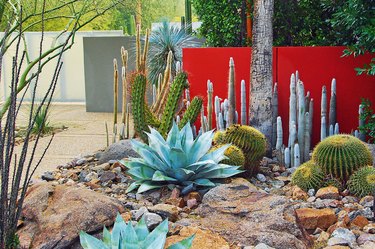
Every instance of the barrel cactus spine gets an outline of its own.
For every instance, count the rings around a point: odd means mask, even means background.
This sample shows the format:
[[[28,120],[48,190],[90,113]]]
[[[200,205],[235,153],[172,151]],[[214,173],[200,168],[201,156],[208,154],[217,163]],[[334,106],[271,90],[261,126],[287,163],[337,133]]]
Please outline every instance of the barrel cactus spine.
[[[371,166],[365,166],[356,171],[355,173],[350,176],[348,183],[348,188],[351,193],[359,197],[363,197],[369,195],[373,195],[373,194],[375,190],[375,168]]]
[[[243,152],[241,149],[234,145],[232,145],[228,147],[224,153],[224,155],[228,158],[223,160],[222,159],[221,163],[229,165],[239,166],[243,167],[245,162],[245,157]],[[223,144],[219,144],[212,147],[211,151],[215,150],[225,145]]]

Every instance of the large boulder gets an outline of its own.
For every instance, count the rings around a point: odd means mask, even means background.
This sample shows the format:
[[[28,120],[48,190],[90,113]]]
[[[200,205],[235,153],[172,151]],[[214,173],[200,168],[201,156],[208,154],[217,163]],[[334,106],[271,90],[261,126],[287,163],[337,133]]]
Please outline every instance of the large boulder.
[[[55,186],[49,183],[40,183],[29,188],[25,199],[21,217],[24,221],[22,227],[17,231],[23,248],[41,248],[45,249],[54,248],[69,248],[78,238],[80,231],[93,232],[102,229],[104,225],[108,226],[113,224],[115,218],[118,212],[123,213],[124,209],[120,202],[114,199],[90,190],[69,186],[61,185]]]
[[[111,160],[120,160],[124,158],[133,157],[139,157],[139,156],[132,148],[132,144],[131,146],[130,140],[122,140],[120,141],[112,144],[108,147],[107,147],[105,151],[98,154],[97,155],[100,164],[106,163]]]
[[[268,194],[264,191],[258,189],[246,180],[241,178],[236,178],[229,184],[224,184],[214,188],[205,194],[202,203],[196,211],[202,218],[190,220],[191,223],[212,231],[218,233],[231,243],[249,246],[263,243],[269,246],[281,249],[290,249],[295,248],[297,249],[308,248],[310,241],[304,230],[297,225],[294,208],[285,196],[276,196]]]

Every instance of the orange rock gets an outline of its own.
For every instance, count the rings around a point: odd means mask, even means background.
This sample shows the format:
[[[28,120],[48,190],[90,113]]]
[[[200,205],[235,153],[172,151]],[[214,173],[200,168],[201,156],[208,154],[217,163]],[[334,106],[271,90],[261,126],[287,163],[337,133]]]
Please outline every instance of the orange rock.
[[[293,190],[292,198],[295,200],[307,200],[308,196],[309,197],[307,193],[297,186],[295,186]]]
[[[362,229],[367,225],[369,224],[369,221],[363,216],[357,216],[356,218],[352,220],[351,224],[352,226],[356,226]]]
[[[330,234],[334,233],[332,232],[338,228],[348,228],[347,223],[344,222],[344,221],[340,221],[336,223],[335,224],[330,226],[327,230],[328,233]]]
[[[183,198],[170,198],[166,200],[165,203],[168,204],[176,206],[180,208],[183,208],[185,206],[185,202]]]
[[[212,232],[208,230],[203,230],[197,227],[183,227],[180,232],[179,235],[177,235],[171,236],[167,238],[165,248],[167,248],[173,244],[178,242],[194,234],[195,234],[195,237],[193,241],[191,249],[230,249],[230,246],[228,242],[224,240],[221,236]]]
[[[318,190],[315,196],[317,197],[315,198],[328,199],[336,199],[336,200],[340,198],[340,194],[339,193],[338,188],[337,188],[333,186],[327,186],[329,187],[325,187]]]
[[[197,202],[200,202],[201,200],[201,195],[197,192],[191,192],[187,195],[186,200],[186,201],[192,199],[196,199]]]
[[[348,225],[350,221],[349,215],[348,217],[348,212],[344,210],[342,210],[338,213],[337,217],[338,215],[338,221],[341,222],[346,223],[344,224]]]
[[[123,220],[127,222],[127,221],[131,220],[132,216],[130,212],[124,212],[126,213],[122,213],[121,216],[123,219]]]
[[[337,222],[337,218],[333,210],[328,208],[324,209],[302,208],[296,210],[296,214],[299,222],[305,229],[310,230],[314,230],[319,227],[320,228],[324,230],[328,228],[332,225]]]

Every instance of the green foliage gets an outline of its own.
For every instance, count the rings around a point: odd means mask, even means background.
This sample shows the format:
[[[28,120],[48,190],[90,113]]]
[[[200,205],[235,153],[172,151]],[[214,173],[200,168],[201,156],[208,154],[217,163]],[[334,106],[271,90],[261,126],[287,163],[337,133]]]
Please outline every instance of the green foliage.
[[[133,140],[131,142],[134,149],[142,158],[132,158],[128,161],[122,162],[129,170],[126,172],[136,181],[131,184],[127,190],[128,192],[138,188],[138,194],[152,189],[159,188],[163,186],[179,185],[185,187],[181,192],[186,193],[199,187],[208,188],[215,186],[215,180],[229,177],[242,172],[237,166],[232,166],[220,163],[219,162],[226,158],[224,154],[229,145],[226,145],[212,152],[208,152],[211,147],[213,131],[209,131],[194,139],[190,123],[187,123],[180,131],[175,123],[165,140],[159,132],[150,127],[150,133],[147,133],[149,145]]]
[[[348,45],[348,49],[344,50],[344,56],[349,56],[351,55],[356,56],[361,55],[367,52],[374,53],[375,51],[375,0],[346,0],[340,5],[330,21],[334,28],[340,28],[340,32],[347,34],[350,40],[346,45]],[[357,74],[359,75],[365,73],[371,75],[375,75],[375,58],[372,58],[369,64],[365,64],[363,68],[356,68]]]
[[[134,127],[135,131],[140,137],[143,141],[147,141],[147,136],[144,131],[148,131],[147,123],[145,117],[145,105],[144,101],[145,97],[146,83],[147,82],[146,78],[143,74],[139,73],[134,77],[134,81],[132,83],[132,106],[131,104],[134,123]]]
[[[231,145],[225,150],[224,155],[228,158],[223,160],[222,159],[221,163],[231,165],[240,166],[241,168],[244,166],[245,162],[245,157],[241,149],[234,145]],[[212,148],[210,151],[213,151],[222,147],[224,145],[220,144],[213,147]]]
[[[46,105],[43,105],[38,112],[38,108],[36,108],[33,110],[33,114],[32,116],[35,121],[34,125],[32,129],[32,133],[34,134],[38,134],[40,131],[41,135],[50,133],[53,129],[53,128],[49,123],[49,107],[48,109]]]
[[[20,243],[19,236],[16,234],[11,234],[9,238],[8,238],[6,242],[6,247],[4,248],[13,249],[19,248]]]
[[[371,195],[374,193],[375,189],[375,168],[371,166],[365,166],[367,167],[363,167],[354,173],[350,178],[347,185],[350,192],[355,195],[359,197],[363,197],[367,195]]]
[[[330,175],[335,178],[337,178],[344,182],[346,182],[351,174],[358,169],[367,165],[372,165],[372,161],[373,161],[371,153],[365,144],[358,139],[350,135],[343,135],[336,135],[330,136],[325,139],[318,144],[315,148],[313,152],[312,158],[315,163],[322,168],[325,173]]]
[[[162,137],[166,137],[167,132],[171,129],[174,117],[177,110],[178,104],[181,97],[185,89],[189,86],[187,82],[187,75],[185,72],[181,72],[176,75],[176,76],[173,82],[170,87],[170,90],[168,96],[167,101],[165,105],[162,117],[161,126],[160,124],[159,132],[164,136]]]
[[[172,63],[172,75],[176,75],[176,69],[175,65],[177,61],[182,62],[182,47],[192,47],[196,46],[192,36],[188,34],[184,30],[172,25],[168,22],[164,20],[159,28],[151,32],[150,41],[150,48],[148,60],[148,78],[150,82],[157,85],[158,79],[159,74],[164,72],[167,62],[168,52],[171,51],[173,52]]]
[[[312,160],[306,162],[299,167],[297,169],[293,174],[292,177],[292,184],[296,185],[305,191],[307,191],[310,189],[314,189],[316,190],[323,186],[323,180],[325,175],[320,167],[316,165]]]
[[[368,142],[371,143],[375,143],[375,114],[372,108],[372,105],[369,99],[362,99],[362,103],[361,104],[363,107],[363,112],[364,113],[360,114],[360,119],[365,121],[365,125],[359,127],[360,131],[365,133],[369,138]]]
[[[227,128],[224,135],[220,140],[224,143],[230,143],[236,146],[242,150],[245,156],[245,168],[249,174],[253,174],[257,172],[259,166],[259,162],[265,154],[266,150],[266,140],[265,136],[261,132],[254,128],[246,125],[239,125],[235,124]]]
[[[80,233],[80,240],[81,246],[85,249],[125,249],[129,248],[140,249],[163,249],[165,244],[168,231],[168,220],[166,219],[151,232],[148,229],[144,217],[133,227],[130,221],[127,225],[118,213],[112,232],[110,233],[104,226],[103,233],[103,240],[100,240],[82,231]],[[178,248],[183,249],[187,249],[191,248],[193,239],[194,239],[195,235],[193,235],[185,239],[168,247],[168,249]]]
[[[207,45],[217,47],[228,47],[230,46],[237,47],[246,45],[246,39],[241,33],[241,27],[243,24],[241,18],[241,12],[243,4],[243,0],[231,0],[229,4],[227,0],[192,0],[193,5],[199,18],[199,20],[203,22],[198,32],[207,39],[206,41]]]
[[[195,122],[199,114],[200,114],[203,103],[203,98],[201,97],[195,96],[191,102],[189,107],[185,112],[179,124],[179,128],[181,129],[184,126],[189,122],[192,124]]]

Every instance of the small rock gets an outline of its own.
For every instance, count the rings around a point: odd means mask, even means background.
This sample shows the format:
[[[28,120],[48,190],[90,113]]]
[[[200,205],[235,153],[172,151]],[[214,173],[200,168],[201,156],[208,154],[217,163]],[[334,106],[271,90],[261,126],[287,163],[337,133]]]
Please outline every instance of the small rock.
[[[280,170],[280,166],[276,164],[271,164],[273,165],[269,165],[272,167],[272,171],[275,172],[279,172]]]
[[[142,216],[146,213],[149,213],[149,211],[146,207],[142,206],[139,210],[133,210],[131,211],[133,219],[137,221],[139,221]]]
[[[111,160],[120,160],[124,158],[133,157],[139,157],[139,156],[132,148],[132,144],[131,146],[130,140],[122,140],[118,142],[110,145],[103,153],[98,154],[99,158],[99,162],[100,164],[105,163]]]
[[[170,198],[172,199],[176,199],[180,197],[181,191],[180,189],[176,188],[175,187],[172,191]]]
[[[193,199],[194,199],[198,202],[200,202],[202,198],[201,199],[201,195],[197,192],[190,192],[188,195],[186,200]]]
[[[52,172],[48,171],[46,172],[44,172],[41,177],[42,180],[50,181],[54,181],[55,179],[55,178]]]
[[[274,249],[274,248],[267,245],[263,243],[261,243],[257,245],[253,248],[256,249]]]
[[[361,205],[364,207],[369,207],[371,208],[373,206],[374,202],[374,197],[372,196],[366,196],[362,198],[359,203]]]
[[[76,165],[79,166],[83,165],[83,164],[87,163],[87,160],[83,158],[82,159],[78,159],[76,162]]]
[[[315,190],[313,189],[309,189],[307,193],[310,197],[316,196],[315,195]]]
[[[266,182],[267,179],[266,178],[263,174],[258,173],[256,176],[257,179],[262,182]]]
[[[375,234],[375,223],[371,223],[371,224],[366,225],[363,229],[364,232],[372,234]]]
[[[285,185],[283,181],[276,180],[272,180],[274,181],[270,181],[270,185],[271,184],[273,188],[279,189],[283,187],[284,185],[285,187]]]
[[[330,236],[330,234],[324,231],[322,231],[319,235],[318,240],[317,238],[316,243],[320,243],[318,244],[323,243],[321,244],[325,243],[323,244],[327,243],[328,240]]]
[[[181,210],[177,207],[172,205],[166,204],[157,204],[157,205],[150,207],[149,206],[149,211],[152,212],[156,213],[163,217],[163,218],[167,218],[171,221],[174,222],[178,219],[178,215],[180,211]]]
[[[350,221],[350,219],[348,215],[348,212],[344,210],[341,210],[338,214],[338,216],[337,214],[338,220],[339,222],[343,222],[346,225],[348,225]]]
[[[295,186],[293,190],[292,198],[295,200],[306,200],[308,198],[308,194],[300,188],[296,186]]]
[[[93,180],[98,179],[98,174],[94,172],[90,172],[92,173],[87,174],[85,178],[84,179],[85,182],[89,182]]]
[[[289,168],[285,171],[288,172],[289,174],[293,174],[297,169],[297,167],[291,167],[293,168]]]
[[[375,234],[370,234],[364,233],[360,235],[357,240],[357,243],[360,245],[364,244],[369,241],[371,242],[375,242]]]
[[[108,171],[104,172],[103,173],[100,177],[101,178],[99,178],[101,182],[106,183],[110,181],[114,181],[112,180],[116,179],[116,174],[112,172]]]
[[[356,226],[362,229],[367,225],[369,224],[369,221],[363,216],[360,215],[358,216],[354,219],[351,221],[351,225],[354,226]]]
[[[348,245],[353,248],[356,244],[356,237],[353,232],[348,229],[344,228],[337,228],[332,234],[330,239],[328,242],[328,245]],[[346,244],[345,244],[345,240],[348,243]],[[334,239],[333,241],[330,240]]]
[[[97,172],[102,171],[106,171],[110,169],[110,164],[108,163],[105,163],[98,165],[92,168],[93,171]]]
[[[374,249],[375,247],[375,242],[368,241],[359,247],[361,248],[359,249]]]
[[[337,188],[333,186],[330,186],[322,188],[317,191],[316,196],[317,198],[326,199],[336,199],[336,200],[340,198],[339,192]]]
[[[296,210],[296,214],[300,223],[305,229],[310,230],[314,230],[318,227],[324,230],[326,229],[335,223],[336,223],[337,219],[337,218],[333,210],[328,208],[324,209],[302,208]]]
[[[314,202],[316,199],[316,197],[314,196],[310,197],[307,199],[307,202]]]
[[[166,200],[165,203],[168,204],[176,206],[180,208],[183,208],[185,206],[185,202],[183,198],[170,198]]]
[[[162,217],[160,215],[153,213],[145,213],[143,216],[145,220],[145,222],[149,230],[151,230],[153,229],[163,221]]]
[[[198,206],[198,203],[196,199],[191,199],[187,200],[187,207],[191,209],[192,209]]]

